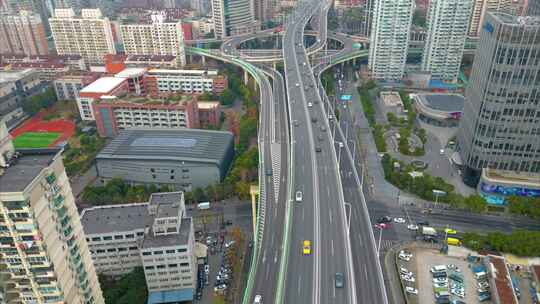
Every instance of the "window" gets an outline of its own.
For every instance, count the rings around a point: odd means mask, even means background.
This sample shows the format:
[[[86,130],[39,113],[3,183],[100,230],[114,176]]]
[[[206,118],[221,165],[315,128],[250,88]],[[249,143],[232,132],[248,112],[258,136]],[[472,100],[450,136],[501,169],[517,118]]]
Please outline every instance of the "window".
[[[136,235],[139,236],[143,236],[144,234],[144,232],[137,232]]]
[[[175,264],[169,264],[168,267],[173,268],[175,268],[179,265]]]
[[[183,248],[182,249],[178,249],[177,251],[178,253],[187,252],[187,249]]]
[[[164,269],[165,267],[165,265],[161,264],[163,265],[157,265],[157,269]]]
[[[143,252],[142,255],[144,256],[148,256],[152,254],[151,252]]]
[[[129,234],[125,235],[125,238],[129,239],[134,238],[134,234]]]
[[[131,246],[133,247],[129,247],[129,250],[138,250],[138,247],[136,246]]]
[[[154,251],[153,254],[155,255],[159,255],[163,254],[163,251],[159,250],[161,251]]]
[[[154,268],[154,266],[145,266],[145,270],[153,270]]]
[[[108,251],[106,252],[116,252],[116,248],[110,248],[106,250]]]
[[[115,235],[114,238],[116,240],[123,239],[123,235]]]
[[[117,251],[127,251],[127,248],[121,247],[117,249],[119,250]]]
[[[95,241],[101,241],[101,238],[99,237],[94,237],[90,240]]]
[[[185,267],[189,266],[189,263],[181,263],[180,265],[181,267]]]
[[[112,236],[106,236],[102,238],[104,239],[102,240],[108,241],[112,240]]]
[[[176,251],[174,250],[166,250],[166,253],[168,254],[172,254]]]

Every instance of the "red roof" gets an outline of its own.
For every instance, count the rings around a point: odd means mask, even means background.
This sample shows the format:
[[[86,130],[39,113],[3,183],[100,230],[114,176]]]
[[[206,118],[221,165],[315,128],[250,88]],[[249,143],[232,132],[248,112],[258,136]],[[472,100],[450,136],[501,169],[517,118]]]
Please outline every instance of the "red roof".
[[[494,256],[490,256],[490,261],[493,265],[496,270],[496,276],[494,279],[498,296],[501,304],[517,304],[512,285],[506,265],[504,258]]]

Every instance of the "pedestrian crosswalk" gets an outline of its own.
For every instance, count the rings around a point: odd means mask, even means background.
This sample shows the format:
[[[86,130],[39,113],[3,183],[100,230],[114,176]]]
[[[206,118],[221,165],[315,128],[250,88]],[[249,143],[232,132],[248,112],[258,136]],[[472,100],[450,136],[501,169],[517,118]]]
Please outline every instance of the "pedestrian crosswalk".
[[[387,251],[398,243],[397,241],[393,240],[386,240],[382,239],[380,245],[380,252],[385,252]]]

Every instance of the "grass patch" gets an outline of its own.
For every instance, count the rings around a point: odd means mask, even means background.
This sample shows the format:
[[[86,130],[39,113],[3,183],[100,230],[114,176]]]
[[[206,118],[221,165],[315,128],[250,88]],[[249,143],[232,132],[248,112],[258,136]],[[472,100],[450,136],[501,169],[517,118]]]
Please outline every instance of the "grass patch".
[[[23,148],[46,148],[57,139],[61,134],[57,132],[27,132],[18,136],[14,139],[13,143],[16,149]]]

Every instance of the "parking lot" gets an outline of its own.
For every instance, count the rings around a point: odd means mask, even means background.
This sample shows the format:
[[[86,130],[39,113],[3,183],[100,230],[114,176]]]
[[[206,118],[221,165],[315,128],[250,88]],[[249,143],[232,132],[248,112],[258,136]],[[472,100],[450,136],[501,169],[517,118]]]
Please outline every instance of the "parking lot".
[[[413,250],[405,250],[405,255],[398,259],[398,271],[407,291],[408,302],[424,304],[428,303],[460,303],[458,301],[469,304],[476,303],[480,303],[478,296],[478,282],[475,278],[473,272],[469,267],[469,263],[464,259],[448,256],[440,253],[435,249],[418,248]],[[411,253],[409,261],[405,257],[407,253]],[[439,276],[438,283],[434,282],[435,276]],[[432,268],[439,265],[442,271]],[[490,300],[481,302],[482,303],[490,303]],[[436,293],[440,296],[437,302]]]

